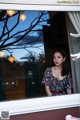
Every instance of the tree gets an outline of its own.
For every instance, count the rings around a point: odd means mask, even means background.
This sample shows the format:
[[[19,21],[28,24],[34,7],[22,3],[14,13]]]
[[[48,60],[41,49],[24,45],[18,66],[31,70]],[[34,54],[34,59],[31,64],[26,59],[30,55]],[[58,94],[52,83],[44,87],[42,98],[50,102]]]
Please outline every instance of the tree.
[[[39,12],[38,16],[31,22],[29,27],[25,27],[27,28],[23,30],[19,30],[15,32],[14,31],[20,23],[20,14],[24,12],[25,14],[25,11],[15,11],[15,14],[14,15],[10,17],[7,13],[6,10],[0,10],[0,23],[3,27],[1,28],[0,37],[0,50],[6,50],[10,52],[10,50],[15,49],[19,49],[23,48],[26,49],[27,47],[27,45],[31,44],[31,43],[36,41],[39,39],[35,40],[34,40],[30,42],[24,41],[23,43],[23,38],[32,32],[35,32],[40,30],[36,29],[37,24],[38,25],[43,25],[41,24],[47,21],[47,18],[45,17],[47,13],[48,12],[42,12],[44,11]],[[13,19],[11,18],[15,18],[15,24],[13,25],[9,28],[9,23],[8,23],[10,19]],[[42,30],[40,29],[41,32]]]

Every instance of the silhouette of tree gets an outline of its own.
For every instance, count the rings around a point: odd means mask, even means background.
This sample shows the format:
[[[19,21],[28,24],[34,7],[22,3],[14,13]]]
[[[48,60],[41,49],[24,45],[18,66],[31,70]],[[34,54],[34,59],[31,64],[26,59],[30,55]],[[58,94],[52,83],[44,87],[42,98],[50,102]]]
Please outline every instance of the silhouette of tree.
[[[38,25],[43,25],[41,24],[47,21],[47,18],[44,16],[48,13],[46,12],[42,12],[44,11],[39,12],[38,16],[31,22],[29,27],[28,28],[26,24],[26,29],[22,30],[23,29],[20,29],[16,32],[14,32],[14,31],[20,23],[20,14],[25,12],[26,11],[21,11],[19,10],[14,12],[16,13],[12,16],[9,16],[6,11],[7,10],[0,10],[0,22],[2,25],[2,26],[0,34],[0,50],[6,50],[10,52],[12,49],[19,49],[23,48],[26,49],[29,44],[33,43],[39,39],[34,40],[30,42],[22,42],[22,41],[25,37],[26,36],[32,32],[34,32],[39,31],[38,29],[34,28]],[[11,25],[9,29],[9,25],[8,27],[9,24],[9,20],[13,18],[15,17],[15,24]],[[40,32],[41,31],[42,31],[41,29]]]
[[[31,63],[36,63],[37,62],[37,58],[36,55],[31,52],[30,54],[29,52],[29,54],[25,56],[28,62]]]

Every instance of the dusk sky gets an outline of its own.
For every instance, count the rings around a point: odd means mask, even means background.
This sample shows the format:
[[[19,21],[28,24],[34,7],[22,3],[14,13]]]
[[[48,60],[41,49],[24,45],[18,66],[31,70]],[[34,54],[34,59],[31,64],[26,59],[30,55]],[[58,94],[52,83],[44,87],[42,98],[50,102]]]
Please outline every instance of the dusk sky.
[[[40,32],[38,31],[36,32],[28,34],[24,39],[23,38],[21,42],[27,41],[27,43],[37,39],[39,36],[40,34],[40,37],[38,41],[33,43],[34,44],[31,44],[27,45],[27,50],[21,49],[12,50],[11,52],[14,52],[12,54],[15,58],[15,59],[20,61],[24,59],[19,59],[24,57],[29,53],[28,50],[31,51],[37,55],[39,54],[37,53],[41,53],[44,52],[43,37],[43,35],[41,31]],[[21,21],[21,19],[19,24],[13,32],[15,33],[20,30],[23,30],[30,26],[30,24],[38,15],[39,11],[27,11],[23,12],[26,14],[26,20],[25,21]],[[16,23],[14,22],[18,19],[16,17],[12,17],[8,22],[8,27],[10,28]],[[48,22],[44,22],[40,25],[36,26],[35,30],[36,29],[42,29],[42,25],[46,25],[47,23]],[[9,55],[11,54],[7,51],[3,51],[5,52],[5,56]],[[48,15],[46,15],[45,14],[44,19],[48,19]],[[0,23],[0,28],[4,27],[3,26],[3,23]],[[15,39],[19,38],[22,34],[19,34]],[[1,34],[1,30],[0,32]]]

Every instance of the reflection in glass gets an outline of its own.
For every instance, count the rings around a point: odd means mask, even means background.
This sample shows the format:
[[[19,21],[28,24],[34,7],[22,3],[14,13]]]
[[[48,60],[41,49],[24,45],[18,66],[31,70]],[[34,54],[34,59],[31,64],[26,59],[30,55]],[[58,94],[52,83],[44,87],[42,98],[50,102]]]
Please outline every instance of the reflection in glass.
[[[41,95],[41,83],[42,77],[41,79],[43,67],[45,63],[44,47],[43,36],[43,25],[46,25],[47,23],[48,16],[48,12],[42,11],[43,12],[37,11],[27,11],[9,10],[0,10],[0,29],[1,27],[0,36],[0,101],[3,100],[21,99],[26,98],[40,97]],[[4,55],[2,54],[3,52],[4,54]],[[26,18],[27,15],[27,20]]]

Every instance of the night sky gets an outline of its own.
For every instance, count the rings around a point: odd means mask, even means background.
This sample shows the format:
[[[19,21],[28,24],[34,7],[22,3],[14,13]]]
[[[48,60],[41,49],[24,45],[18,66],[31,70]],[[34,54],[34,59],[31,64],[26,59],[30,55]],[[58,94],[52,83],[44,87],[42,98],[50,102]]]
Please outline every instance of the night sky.
[[[43,36],[43,35],[41,31],[36,31],[36,32],[28,34],[24,39],[23,38],[21,42],[24,43],[26,41],[28,42],[26,43],[32,42],[32,41],[37,39],[39,36],[40,34],[40,36],[39,40],[31,44],[28,44],[27,47],[28,50],[35,53],[37,55],[42,52],[44,52]],[[38,16],[39,12],[40,11],[24,11],[24,14],[26,14],[26,20],[25,21],[21,21],[21,19],[19,25],[14,30],[12,33],[13,35],[13,32],[15,33],[20,30],[23,30],[29,27],[31,22]],[[16,49],[11,51],[12,52],[14,53],[12,53],[16,60],[20,60],[18,61],[23,60],[19,58],[25,57],[28,53],[28,51],[23,49]],[[11,17],[8,22],[8,28],[10,29],[15,23],[17,19],[17,17]],[[44,22],[40,25],[36,26],[35,30],[36,29],[41,30],[42,29],[42,25],[46,25],[47,23],[48,22]],[[5,56],[10,55],[10,53],[6,51],[3,52],[5,52]],[[13,39],[16,39],[21,36],[23,35],[21,34],[20,34]],[[48,19],[48,15],[49,14],[45,15],[44,19]],[[0,28],[2,28],[3,27],[3,23],[1,22],[0,24]],[[1,33],[3,31],[0,31],[0,35]]]

